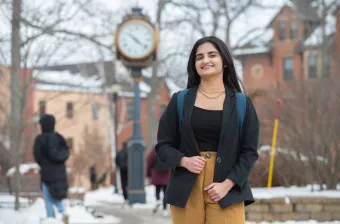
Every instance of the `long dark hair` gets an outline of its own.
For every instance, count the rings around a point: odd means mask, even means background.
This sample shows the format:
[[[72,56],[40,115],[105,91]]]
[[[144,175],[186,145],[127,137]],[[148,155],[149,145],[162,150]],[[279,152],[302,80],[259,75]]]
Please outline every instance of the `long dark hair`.
[[[213,36],[205,37],[198,40],[193,47],[189,58],[187,68],[188,78],[187,89],[191,88],[200,84],[201,79],[198,73],[197,73],[195,65],[197,48],[201,45],[208,42],[214,45],[214,46],[220,54],[222,58],[223,66],[223,81],[225,85],[229,88],[233,89],[238,92],[242,92],[239,82],[240,81],[237,76],[233,60],[228,48],[222,40],[218,38]]]

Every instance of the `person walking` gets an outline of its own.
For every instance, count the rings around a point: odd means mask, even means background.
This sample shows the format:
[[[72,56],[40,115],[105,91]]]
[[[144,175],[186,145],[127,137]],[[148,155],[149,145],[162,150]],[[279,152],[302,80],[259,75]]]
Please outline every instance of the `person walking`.
[[[65,163],[69,157],[69,150],[64,137],[55,131],[55,125],[56,121],[53,115],[44,114],[40,119],[41,132],[35,139],[33,148],[35,161],[40,165],[41,186],[45,203],[47,218],[56,218],[56,215],[54,211],[54,206],[56,207],[62,220],[66,223],[68,218],[65,212],[65,208],[62,200],[67,198],[68,188],[68,181],[66,167]]]
[[[255,109],[250,99],[242,93],[232,57],[225,43],[215,36],[200,38],[194,45],[189,58],[187,68],[188,78],[187,89],[174,94],[160,120],[159,124],[156,149],[157,156],[172,169],[172,174],[166,191],[165,200],[170,206],[172,219],[174,224],[229,224],[245,224],[245,206],[252,204],[254,200],[248,181],[248,177],[258,157],[257,148],[258,148],[259,122]]]
[[[162,191],[164,196],[166,191],[166,190],[170,177],[170,169],[162,162],[160,160],[157,156],[155,151],[155,147],[153,147],[148,155],[147,160],[147,177],[151,178],[151,179],[150,183],[155,186],[155,190],[156,204],[155,208],[153,209],[153,213],[156,213],[161,205],[163,205],[163,213],[162,211],[163,216],[168,216],[167,205],[165,201],[160,199],[160,195]]]
[[[115,161],[116,163],[116,167],[118,167],[120,171],[121,186],[122,188],[123,196],[125,201],[124,204],[127,205],[128,203],[128,161],[128,153],[127,142],[124,142],[123,145],[122,149],[117,153]]]
[[[97,181],[97,174],[96,170],[95,165],[92,165],[90,168],[90,176],[91,190],[93,191],[98,189],[96,188],[98,188],[96,183]]]

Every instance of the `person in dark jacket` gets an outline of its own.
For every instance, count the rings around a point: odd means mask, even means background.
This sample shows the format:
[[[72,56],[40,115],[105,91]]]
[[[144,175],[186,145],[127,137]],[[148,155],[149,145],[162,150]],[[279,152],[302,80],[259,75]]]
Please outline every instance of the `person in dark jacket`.
[[[90,178],[91,186],[91,190],[96,190],[97,188],[96,184],[97,178],[97,174],[95,166],[94,165],[90,167]]]
[[[40,124],[42,133],[35,138],[34,147],[34,158],[40,167],[41,185],[43,193],[47,215],[47,217],[55,217],[53,205],[57,207],[57,209],[65,219],[66,218],[65,209],[62,200],[67,198],[68,186],[67,175],[65,163],[69,156],[69,151],[64,137],[55,131],[55,124],[56,122],[54,116],[46,114],[41,117],[39,122]]]
[[[116,165],[119,168],[120,172],[121,184],[123,195],[125,202],[125,204],[128,204],[128,194],[127,190],[128,186],[128,155],[127,142],[124,142],[123,144],[123,148],[118,152],[115,159]]]
[[[250,99],[242,93],[231,54],[223,41],[215,37],[205,37],[198,40],[193,47],[187,65],[188,78],[187,91],[184,96],[183,110],[180,117],[178,109],[183,101],[178,101],[178,93],[174,94],[160,120],[159,125],[156,149],[157,156],[172,169],[172,173],[165,197],[165,201],[170,205],[173,224],[209,223],[220,224],[230,223],[237,224],[245,224],[245,206],[251,204],[254,200],[248,180],[249,175],[258,157],[258,150],[259,124],[257,114]],[[245,115],[244,120],[239,120],[237,98],[245,99]],[[178,118],[182,118],[180,124]]]
[[[160,195],[161,191],[163,191],[163,195],[165,195],[166,189],[167,186],[170,178],[171,172],[170,174],[170,169],[165,166],[166,164],[162,163],[157,156],[155,150],[154,146],[148,155],[147,160],[147,177],[151,178],[151,179],[150,183],[155,186],[156,192],[155,197],[156,195],[156,206],[153,211],[153,213],[156,213],[160,205],[163,204],[163,211],[163,215],[167,216],[167,205],[165,201],[163,199],[163,203],[162,203],[160,199]]]

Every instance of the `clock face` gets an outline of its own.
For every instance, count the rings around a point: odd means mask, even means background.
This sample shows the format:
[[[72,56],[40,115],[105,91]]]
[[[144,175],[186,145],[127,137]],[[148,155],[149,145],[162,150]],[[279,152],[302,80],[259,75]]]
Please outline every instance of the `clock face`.
[[[118,46],[122,54],[130,58],[142,58],[147,56],[151,53],[154,48],[154,44],[155,40],[153,30],[151,26],[146,23],[137,21],[133,21],[128,23],[122,27],[119,33],[118,40]]]

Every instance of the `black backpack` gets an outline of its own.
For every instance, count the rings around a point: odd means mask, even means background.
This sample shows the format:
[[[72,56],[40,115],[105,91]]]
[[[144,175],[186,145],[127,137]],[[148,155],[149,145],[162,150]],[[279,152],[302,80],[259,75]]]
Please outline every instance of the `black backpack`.
[[[69,150],[65,140],[60,134],[56,133],[49,133],[47,136],[47,148],[46,152],[47,158],[50,162],[55,163],[64,163],[69,157]]]
[[[170,170],[168,166],[160,160],[158,156],[156,156],[155,161],[153,167],[154,170],[160,172],[168,172]]]

